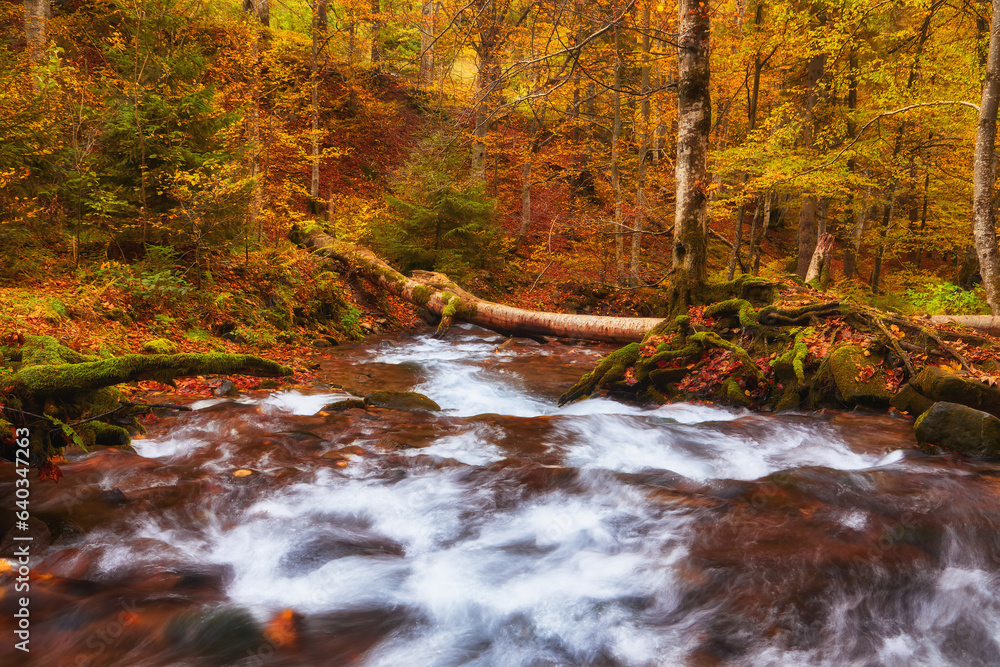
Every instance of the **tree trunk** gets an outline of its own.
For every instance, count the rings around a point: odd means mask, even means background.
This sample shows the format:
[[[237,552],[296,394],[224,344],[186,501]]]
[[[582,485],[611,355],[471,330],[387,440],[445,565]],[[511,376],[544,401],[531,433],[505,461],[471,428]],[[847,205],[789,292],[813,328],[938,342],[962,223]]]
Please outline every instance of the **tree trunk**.
[[[993,206],[993,190],[995,183],[995,147],[997,114],[1000,103],[1000,0],[993,0],[993,9],[990,32],[989,48],[976,137],[973,170],[973,236],[988,304],[994,315],[1000,315],[1000,253],[998,249]]]
[[[852,208],[856,211],[854,215],[850,238],[846,240],[844,249],[843,270],[845,278],[854,278],[857,271],[857,259],[871,209],[869,201],[871,197],[871,188],[869,185],[861,206],[857,211],[857,199],[852,200]]]
[[[479,73],[479,89],[477,94],[476,123],[471,155],[472,171],[479,179],[485,178],[485,174],[487,150],[485,141],[490,131],[493,109],[494,111],[499,81],[499,65],[496,61],[495,54],[490,53],[480,58]]]
[[[322,233],[316,233],[307,240],[308,244],[330,257],[339,261],[375,285],[410,302],[424,307],[448,320],[453,317],[508,335],[531,337],[552,336],[618,343],[637,342],[661,320],[657,318],[625,318],[529,311],[482,300],[464,291],[441,274],[423,273],[423,282],[403,276],[366,249],[341,243]]]
[[[895,197],[896,185],[894,182],[889,191],[889,200],[885,206],[878,244],[876,249],[870,282],[870,286],[873,292],[878,292],[881,276],[882,264],[889,231],[894,210],[894,203]]]
[[[611,155],[611,183],[614,194],[614,228],[615,250],[614,260],[615,274],[615,284],[621,286],[624,272],[624,228],[622,218],[622,193],[620,179],[619,157],[621,138],[621,116],[622,76],[621,41],[620,32],[616,27],[615,34],[615,47],[616,59],[614,71],[613,101],[613,121]]]
[[[268,0],[243,0],[242,6],[244,12],[254,14],[261,23],[266,27],[270,27],[269,4]]]
[[[763,240],[766,236],[771,216],[771,210],[774,192],[767,192],[764,196],[764,206],[763,208],[761,230],[755,239],[751,238],[751,243],[749,255],[752,261],[752,272],[754,276],[759,275],[760,260],[762,252],[762,244]]]
[[[703,288],[707,273],[707,156],[711,119],[709,44],[710,33],[709,4],[692,0],[679,0],[679,44],[678,129],[675,177],[676,183],[676,207],[672,255],[674,272],[671,306],[675,309],[683,303],[690,303],[693,296]]]
[[[47,46],[47,21],[49,14],[49,2],[45,0],[24,0],[24,24],[28,56],[31,63],[36,65],[42,62]]]
[[[434,44],[436,25],[436,16],[438,3],[433,0],[425,0],[422,5],[421,34],[421,48],[419,80],[422,85],[429,86],[433,84],[434,58]]]
[[[760,80],[764,64],[759,50],[755,56],[751,89],[748,104],[748,136],[755,130],[759,93]],[[727,280],[733,280],[737,263],[742,263],[740,256],[740,248],[742,243],[743,221],[746,211],[746,204],[741,204],[738,208],[735,221],[734,239],[727,267]],[[763,2],[757,5],[755,16],[755,27],[759,27],[762,21],[763,9]],[[760,212],[760,202],[759,198],[751,232],[751,244],[756,227],[757,217]],[[741,189],[745,188],[749,175],[747,171],[743,171],[741,175]]]
[[[318,80],[319,17],[318,2],[314,0],[312,4],[311,55],[310,63],[311,67],[310,83],[311,95],[311,150],[310,155],[311,161],[310,208],[312,213],[317,213],[320,188],[320,163]]]
[[[250,174],[252,181],[252,191],[248,215],[247,238],[247,254],[249,250],[250,231],[257,230],[256,236],[259,242],[262,235],[259,226],[259,218],[263,201],[263,181],[260,160],[261,153],[259,63],[260,55],[259,33],[256,26],[252,26],[251,51],[253,74],[251,85],[252,101],[248,117]],[[244,12],[251,12],[266,26],[269,19],[266,0],[255,5],[253,0],[244,0]],[[263,5],[263,19],[257,11],[260,5]]]
[[[808,269],[817,240],[816,216],[817,200],[816,195],[805,195],[800,210],[798,229],[798,252],[796,274],[804,277]],[[815,120],[814,109],[819,99],[819,86],[824,73],[826,58],[824,53],[814,55],[810,60],[807,69],[807,81],[808,89],[806,100],[802,142],[807,148],[814,144],[815,130]]]
[[[631,247],[629,277],[629,285],[640,285],[639,271],[642,235],[645,225],[646,194],[645,189],[651,139],[651,105],[650,101],[651,89],[650,75],[651,71],[650,3],[646,3],[643,8],[643,27],[642,46],[643,60],[641,68],[641,85],[642,89],[641,118],[637,175],[636,202],[636,212]]]
[[[382,24],[380,6],[380,0],[371,0],[370,9],[372,18],[371,23],[371,35],[370,58],[372,65],[377,68],[382,58],[381,28]]]
[[[810,283],[814,280],[820,279],[823,272],[824,265],[827,263],[833,247],[834,241],[833,235],[825,232],[820,238],[818,242],[805,277],[805,282]]]

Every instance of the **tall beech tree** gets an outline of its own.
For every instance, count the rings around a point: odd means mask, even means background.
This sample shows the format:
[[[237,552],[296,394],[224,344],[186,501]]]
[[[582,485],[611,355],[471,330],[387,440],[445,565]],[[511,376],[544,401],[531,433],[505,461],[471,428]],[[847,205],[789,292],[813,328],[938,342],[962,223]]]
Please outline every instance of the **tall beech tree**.
[[[696,0],[679,0],[678,51],[678,128],[675,176],[676,182],[676,207],[672,257],[674,271],[670,306],[675,307],[695,301],[704,284],[707,274],[707,158],[711,119],[709,43],[710,39],[710,4]]]
[[[49,0],[24,0],[24,23],[29,59],[32,63],[37,64],[43,60],[47,42],[47,25],[49,13]]]
[[[995,152],[997,115],[1000,104],[1000,0],[993,0],[988,56],[980,106],[973,167],[973,235],[988,303],[993,314],[1000,315],[1000,257],[995,226],[995,213],[992,200],[996,177]]]

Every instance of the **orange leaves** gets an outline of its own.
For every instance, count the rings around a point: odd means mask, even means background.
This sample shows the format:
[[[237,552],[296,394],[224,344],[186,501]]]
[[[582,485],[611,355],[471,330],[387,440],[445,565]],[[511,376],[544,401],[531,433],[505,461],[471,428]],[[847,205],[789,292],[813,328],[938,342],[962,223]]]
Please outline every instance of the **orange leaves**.
[[[648,338],[640,350],[640,356],[645,357],[653,356],[657,352],[657,347],[667,341],[669,337],[660,335],[661,336],[652,336]]]
[[[876,367],[871,365],[858,367],[858,373],[855,377],[855,380],[861,383],[868,383],[876,373]]]
[[[297,627],[300,616],[291,609],[285,609],[276,616],[267,626],[264,632],[264,637],[276,647],[293,647],[297,644],[298,638],[298,631]]]
[[[47,462],[38,468],[38,480],[40,481],[51,480],[57,483],[58,481],[63,475],[59,467],[51,462]]]
[[[635,385],[638,381],[636,376],[636,372],[634,367],[630,367],[625,370],[624,379],[627,385],[631,386]]]

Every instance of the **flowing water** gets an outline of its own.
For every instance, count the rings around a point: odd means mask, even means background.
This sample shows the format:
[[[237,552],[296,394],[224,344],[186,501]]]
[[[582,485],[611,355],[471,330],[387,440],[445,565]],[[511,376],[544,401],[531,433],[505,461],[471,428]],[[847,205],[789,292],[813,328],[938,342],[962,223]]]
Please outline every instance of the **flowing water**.
[[[1000,665],[1000,467],[987,462],[915,454],[909,421],[888,416],[850,413],[764,415],[689,403],[649,409],[598,398],[557,409],[554,399],[609,348],[524,343],[499,347],[501,339],[480,329],[456,328],[448,341],[403,336],[333,353],[320,370],[329,387],[195,402],[193,411],[159,420],[131,454],[107,449],[64,463],[62,481],[32,485],[32,511],[53,543],[35,557],[31,583],[31,654],[16,652],[9,631],[0,648],[2,665],[232,665],[499,666],[808,665]],[[327,404],[378,389],[421,391],[442,405],[441,413],[322,409]],[[0,627],[11,627],[15,596],[12,576],[4,577]],[[13,507],[13,466],[0,466],[0,496]]]

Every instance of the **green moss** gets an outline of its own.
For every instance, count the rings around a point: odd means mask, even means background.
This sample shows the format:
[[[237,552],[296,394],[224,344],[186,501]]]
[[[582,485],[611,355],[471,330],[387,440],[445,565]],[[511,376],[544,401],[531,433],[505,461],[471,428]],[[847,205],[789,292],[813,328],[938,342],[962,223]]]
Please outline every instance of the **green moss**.
[[[37,396],[67,396],[130,381],[148,379],[164,382],[168,382],[176,377],[210,374],[248,374],[268,376],[284,376],[292,374],[292,369],[268,360],[250,355],[210,354],[185,354],[170,355],[126,355],[114,359],[79,363],[32,366],[23,368],[14,375],[15,390]]]
[[[142,346],[143,351],[150,354],[159,354],[161,355],[174,354],[178,352],[178,348],[176,344],[169,340],[164,338],[157,338],[145,342]]]
[[[815,331],[811,328],[797,328],[788,332],[794,335],[794,340],[791,347],[782,355],[776,358],[772,363],[780,378],[789,377],[788,368],[793,373],[796,380],[800,383],[805,382],[805,368],[804,363],[809,351],[804,338]]]
[[[446,303],[441,314],[442,317],[453,318],[456,314],[457,308],[461,301],[458,296],[446,291],[442,293],[442,300]]]
[[[412,290],[412,301],[421,306],[426,306],[432,296],[435,292],[435,290],[429,287],[422,285],[417,285]]]
[[[622,379],[627,368],[633,365],[640,357],[640,343],[630,343],[604,357],[594,370],[586,374],[565,393],[558,400],[560,406],[582,397],[591,395],[597,388]]]
[[[705,309],[705,315],[709,317],[717,318],[735,315],[743,328],[756,328],[758,324],[757,316],[758,312],[748,300],[735,298],[713,304]]]
[[[892,396],[887,387],[885,373],[882,367],[883,360],[881,356],[868,352],[859,345],[844,344],[836,348],[827,355],[816,374],[814,381],[814,388],[817,398],[812,402],[816,403],[828,392],[835,392],[835,397],[841,402],[848,405],[862,404],[883,407],[888,405]]]
[[[99,421],[91,421],[76,427],[77,432],[88,448],[95,445],[109,447],[123,447],[129,445],[131,438],[130,434],[125,428]]]
[[[51,336],[26,336],[24,344],[21,349],[22,356],[21,360],[24,366],[67,363],[71,364],[99,360],[100,357],[78,353],[62,344]]]
[[[735,380],[731,379],[727,379],[723,384],[721,393],[726,402],[733,405],[748,407],[751,405],[751,401]]]
[[[364,399],[364,404],[370,406],[405,411],[441,411],[440,405],[425,395],[415,392],[403,392],[381,391],[368,394]]]

